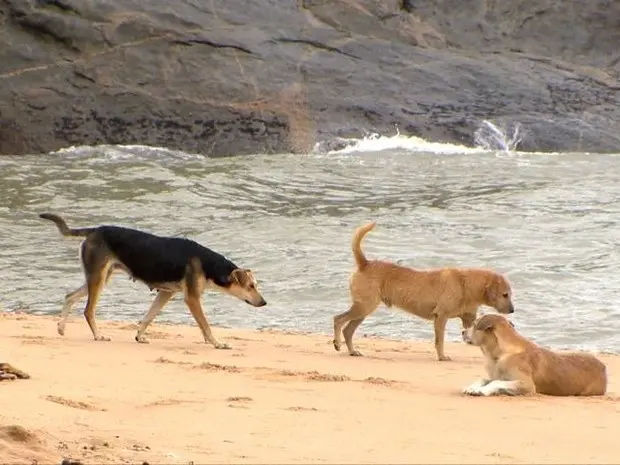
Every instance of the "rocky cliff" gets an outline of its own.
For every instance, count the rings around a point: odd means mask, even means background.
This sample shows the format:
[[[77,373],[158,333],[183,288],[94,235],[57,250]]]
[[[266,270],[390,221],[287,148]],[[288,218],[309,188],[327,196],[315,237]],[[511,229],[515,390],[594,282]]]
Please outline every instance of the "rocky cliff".
[[[620,81],[620,1],[601,0],[191,0],[0,0],[0,154],[43,153],[76,144],[148,144],[218,156],[262,152],[309,152],[316,142],[342,137],[361,137],[365,131],[393,135],[396,130],[436,141],[472,144],[474,131],[483,118],[506,124],[520,122],[526,132],[521,148],[529,150],[620,151]]]

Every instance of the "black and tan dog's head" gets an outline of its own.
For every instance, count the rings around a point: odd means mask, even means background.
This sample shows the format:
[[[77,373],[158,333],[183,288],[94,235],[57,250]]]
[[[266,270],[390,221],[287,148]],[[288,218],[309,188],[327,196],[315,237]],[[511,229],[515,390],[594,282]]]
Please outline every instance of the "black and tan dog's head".
[[[227,279],[228,286],[225,288],[225,292],[244,301],[250,305],[257,307],[261,307],[266,305],[266,302],[258,290],[258,284],[256,279],[252,274],[251,270],[247,269],[237,268],[231,272]]]
[[[477,319],[475,323],[468,330],[467,336],[471,344],[481,347],[485,351],[495,351],[502,341],[509,341],[517,335],[514,325],[510,320],[500,315],[489,313]]]
[[[514,313],[515,309],[512,300],[512,292],[511,287],[507,279],[503,276],[499,274],[493,274],[486,286],[485,289],[486,304],[496,309],[499,313],[506,314]]]

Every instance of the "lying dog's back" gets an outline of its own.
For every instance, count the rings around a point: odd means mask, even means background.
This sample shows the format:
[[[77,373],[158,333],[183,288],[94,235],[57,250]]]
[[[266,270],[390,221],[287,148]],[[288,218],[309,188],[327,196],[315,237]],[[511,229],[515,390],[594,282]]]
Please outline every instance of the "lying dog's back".
[[[222,255],[187,238],[169,237],[160,236],[130,228],[104,225],[99,227],[95,232],[123,265],[128,268],[134,278],[147,283],[179,282],[183,279],[187,263],[194,257],[199,257],[206,278],[212,280],[218,285],[223,286],[227,284],[226,280],[232,271],[238,268],[235,264]]]
[[[535,350],[529,353],[533,372],[533,380],[536,386],[536,391],[541,394],[560,396],[580,396],[605,395],[607,384],[606,366],[594,356],[586,353],[559,353],[537,346]]]

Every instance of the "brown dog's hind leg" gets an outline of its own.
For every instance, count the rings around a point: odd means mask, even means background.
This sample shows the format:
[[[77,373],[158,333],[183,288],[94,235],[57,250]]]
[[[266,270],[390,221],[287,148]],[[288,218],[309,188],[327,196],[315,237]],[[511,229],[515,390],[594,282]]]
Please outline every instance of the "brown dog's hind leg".
[[[361,352],[355,349],[353,343],[353,336],[356,330],[362,323],[366,319],[363,317],[351,321],[346,325],[342,331],[346,345],[350,355],[355,356],[362,356]]]
[[[334,316],[334,335],[333,344],[336,351],[340,351],[341,345],[341,336],[343,333],[343,329],[347,324],[347,328],[351,327],[350,329],[346,329],[345,339],[350,356],[362,356],[363,354],[354,348],[352,340],[353,334],[366,317],[375,310],[378,305],[370,306],[365,305],[359,302],[354,302],[348,311]]]
[[[434,342],[436,350],[438,361],[449,361],[452,359],[444,354],[444,348],[445,330],[448,319],[444,312],[442,312],[434,315]]]
[[[147,343],[149,342],[144,335],[145,330],[149,325],[157,316],[161,312],[163,308],[169,301],[173,297],[174,293],[167,291],[159,291],[149,310],[140,323],[135,338],[138,343]]]

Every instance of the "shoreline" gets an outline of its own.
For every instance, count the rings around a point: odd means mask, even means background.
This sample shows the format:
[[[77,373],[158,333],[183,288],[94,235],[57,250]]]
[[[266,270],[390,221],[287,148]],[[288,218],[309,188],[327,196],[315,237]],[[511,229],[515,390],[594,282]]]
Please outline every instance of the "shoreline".
[[[446,343],[446,353],[452,357],[452,362],[436,362],[432,343],[361,337],[356,341],[365,358],[354,358],[335,351],[326,335],[275,330],[247,330],[213,327],[217,338],[232,345],[232,350],[217,350],[203,343],[197,327],[168,323],[151,325],[148,345],[134,342],[135,322],[98,320],[100,327],[112,342],[94,342],[83,317],[72,317],[64,338],[56,333],[56,318],[13,312],[0,313],[1,362],[8,362],[30,374],[31,379],[0,382],[2,405],[0,412],[0,462],[9,463],[34,461],[59,464],[63,457],[90,463],[276,463],[617,463],[616,431],[620,400],[620,355],[596,355],[608,366],[609,384],[607,396],[592,398],[555,398],[543,396],[524,398],[471,398],[460,395],[461,389],[485,373],[480,349],[460,343]],[[566,437],[580,438],[567,444]]]

